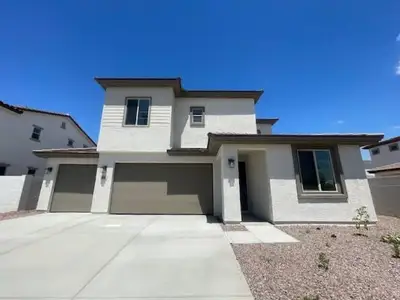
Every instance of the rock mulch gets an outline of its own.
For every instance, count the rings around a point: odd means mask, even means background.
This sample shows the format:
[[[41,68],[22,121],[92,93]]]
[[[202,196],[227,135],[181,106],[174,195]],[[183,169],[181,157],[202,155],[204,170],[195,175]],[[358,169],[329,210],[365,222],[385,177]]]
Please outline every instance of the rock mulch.
[[[391,245],[379,241],[382,235],[400,232],[400,218],[379,216],[378,226],[371,226],[368,231],[361,231],[368,236],[354,235],[357,231],[354,226],[284,226],[279,228],[301,241],[300,243],[286,244],[237,244],[232,246],[255,300],[265,299],[300,300],[313,299],[358,300],[371,299],[387,300],[400,299],[400,259],[393,258]],[[322,252],[330,262],[325,263],[327,270],[318,265],[322,262],[317,258]]]
[[[0,221],[17,218],[24,217],[37,214],[42,213],[42,212],[34,210],[30,210],[26,211],[15,211],[0,213]]]
[[[244,225],[236,224],[221,224],[221,227],[223,231],[248,231],[246,227]]]

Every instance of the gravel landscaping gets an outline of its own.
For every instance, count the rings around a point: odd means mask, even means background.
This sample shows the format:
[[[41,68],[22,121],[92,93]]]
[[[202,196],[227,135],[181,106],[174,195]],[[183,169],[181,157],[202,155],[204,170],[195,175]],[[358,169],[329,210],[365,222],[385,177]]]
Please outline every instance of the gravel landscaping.
[[[378,226],[371,226],[368,231],[362,230],[368,236],[354,235],[357,231],[354,226],[283,226],[278,228],[298,239],[301,243],[285,244],[239,244],[232,245],[234,251],[251,290],[256,300],[263,299],[317,300],[332,299],[338,300],[355,299],[372,299],[387,300],[400,299],[400,259],[392,257],[392,250],[391,245],[380,241],[381,235],[400,233],[400,218],[379,216]],[[318,260],[322,252],[329,261]]]
[[[248,231],[246,227],[244,225],[236,224],[221,224],[221,227],[223,231]]]
[[[41,212],[34,210],[30,210],[28,211],[14,211],[10,212],[0,213],[0,221],[5,220],[17,218],[33,215],[41,213]]]

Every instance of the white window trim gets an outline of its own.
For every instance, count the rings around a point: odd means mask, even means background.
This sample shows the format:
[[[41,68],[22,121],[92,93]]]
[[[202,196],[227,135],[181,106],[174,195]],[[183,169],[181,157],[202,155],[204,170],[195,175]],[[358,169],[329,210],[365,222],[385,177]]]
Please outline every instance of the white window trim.
[[[190,109],[190,125],[193,126],[204,126],[205,124],[205,107],[203,106],[191,106]],[[197,109],[201,109],[202,110],[202,114],[194,114],[193,111]],[[194,121],[194,117],[201,117],[201,122],[196,122]]]
[[[125,109],[124,113],[123,126],[126,127],[149,127],[150,125],[150,119],[152,103],[152,99],[149,97],[127,97],[125,101]],[[138,102],[136,113],[136,124],[126,124],[126,121],[128,109],[128,104],[129,100],[137,100]],[[139,125],[137,124],[138,122],[139,111],[140,101],[143,101],[141,100],[148,101],[149,101],[148,116],[146,125]]]
[[[300,176],[303,183],[299,153],[301,151],[311,151],[313,154],[313,158],[318,184],[318,191],[314,190],[305,190],[303,184],[301,184],[301,188],[303,193],[317,193],[315,194],[324,193],[338,193],[339,189],[338,187],[338,183],[335,175],[335,171],[332,159],[332,155],[330,150],[328,149],[297,149],[297,155],[299,171]],[[335,182],[335,190],[333,191],[325,191],[321,189],[321,185],[318,171],[318,167],[316,157],[315,151],[326,151],[329,153],[330,163],[333,175],[333,178]]]

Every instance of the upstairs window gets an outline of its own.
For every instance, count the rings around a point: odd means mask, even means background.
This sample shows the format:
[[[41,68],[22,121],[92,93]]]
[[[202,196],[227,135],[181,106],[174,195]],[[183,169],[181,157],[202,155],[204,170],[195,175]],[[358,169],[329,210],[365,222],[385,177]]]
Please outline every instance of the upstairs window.
[[[74,140],[72,139],[68,139],[68,141],[67,146],[70,147],[74,147]]]
[[[64,122],[62,122],[60,127],[63,129],[66,129],[66,123]]]
[[[33,175],[34,176],[36,174],[37,168],[32,167],[28,167],[27,175]]]
[[[371,154],[373,155],[377,155],[380,154],[380,149],[379,148],[375,148],[371,150]]]
[[[31,140],[38,141],[40,141],[40,136],[43,129],[44,128],[38,127],[40,126],[33,125],[33,130],[31,136]]]
[[[87,148],[89,147],[85,144],[83,144],[83,148]]]
[[[398,143],[394,143],[396,144],[391,144],[387,147],[389,147],[389,151],[391,152],[400,150],[399,149],[399,147]]]
[[[139,98],[141,99],[128,98],[126,101],[126,108],[124,124],[129,126],[147,126],[149,123],[149,115],[150,103],[150,99],[145,99]]]
[[[322,192],[333,191],[337,191],[333,167],[330,150],[320,149],[313,149],[309,150],[305,149],[303,150],[298,150],[298,159],[299,163],[302,186],[303,191]]]
[[[190,113],[191,125],[193,126],[200,125],[204,125],[205,123],[205,117],[204,119],[205,112],[205,108],[203,107],[190,107]]]
[[[259,129],[257,129],[257,134],[260,135],[261,135],[261,130]]]

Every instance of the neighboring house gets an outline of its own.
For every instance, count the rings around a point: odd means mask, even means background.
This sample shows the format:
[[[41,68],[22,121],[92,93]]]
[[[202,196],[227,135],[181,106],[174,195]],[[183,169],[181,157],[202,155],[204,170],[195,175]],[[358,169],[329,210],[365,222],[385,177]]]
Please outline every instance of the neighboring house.
[[[50,148],[83,147],[92,147],[97,145],[94,142],[70,115],[12,105],[0,101],[0,176],[5,175],[22,175],[26,174],[37,175],[43,175],[46,161],[34,155],[32,151],[37,149]]]
[[[106,90],[97,149],[52,149],[35,151],[36,156],[47,158],[47,167],[37,209],[56,212],[75,211],[99,213],[150,214],[213,214],[227,223],[241,222],[243,212],[250,212],[260,219],[274,223],[351,223],[357,208],[366,205],[372,222],[377,220],[359,147],[378,142],[384,136],[365,134],[271,134],[271,127],[278,119],[256,119],[255,106],[263,91],[191,90],[183,89],[180,78],[97,78],[96,81]]]
[[[391,176],[399,176],[400,174],[400,162],[395,163],[391,164],[390,164],[379,167],[369,169],[367,173],[372,174],[376,177]]]
[[[381,167],[387,165],[400,162],[400,135],[389,139],[383,140],[378,143],[376,143],[363,147],[363,149],[368,150],[370,154],[371,160],[371,168]]]

